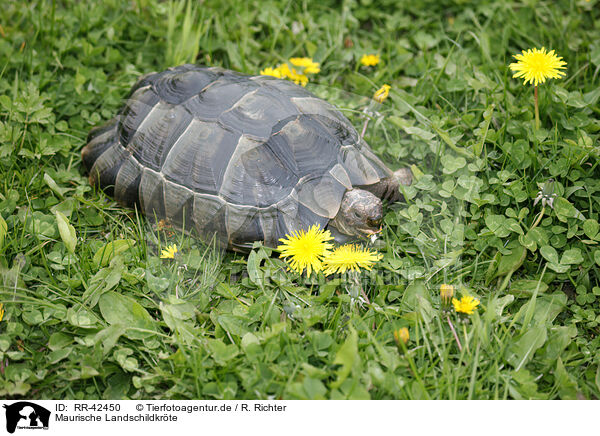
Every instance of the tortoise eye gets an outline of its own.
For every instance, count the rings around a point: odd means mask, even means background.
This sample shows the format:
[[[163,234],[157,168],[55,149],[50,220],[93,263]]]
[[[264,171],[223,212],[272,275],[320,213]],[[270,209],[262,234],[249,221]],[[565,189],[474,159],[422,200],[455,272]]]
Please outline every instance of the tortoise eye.
[[[372,227],[379,227],[382,223],[382,219],[368,219],[367,222],[368,225]]]
[[[355,211],[354,213],[353,211],[353,214],[354,218],[359,219],[361,219],[362,218],[360,214],[359,213]]]

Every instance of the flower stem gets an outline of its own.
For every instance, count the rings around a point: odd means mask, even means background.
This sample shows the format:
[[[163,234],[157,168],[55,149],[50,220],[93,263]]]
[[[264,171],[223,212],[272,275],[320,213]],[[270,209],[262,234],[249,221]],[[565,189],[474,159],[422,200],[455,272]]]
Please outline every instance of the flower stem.
[[[545,206],[543,206],[542,209],[539,214],[538,217],[534,223],[529,230],[530,231],[538,225],[544,215],[545,210]]]
[[[463,331],[465,339],[466,349],[468,353],[469,351],[469,344],[466,327],[466,323],[463,323]]]
[[[536,84],[534,87],[534,92],[535,112],[535,120],[536,130],[540,130],[539,108],[538,99],[538,87]]]
[[[400,345],[403,351],[403,354],[407,361],[409,365],[409,369],[411,373],[421,387],[426,399],[430,399],[428,392],[420,377],[415,364],[411,356],[408,352],[406,345],[401,340]]]
[[[458,347],[459,351],[462,352],[462,346],[454,327],[450,319],[450,317],[451,316],[447,315],[447,321],[449,325],[454,337]]]
[[[370,118],[367,118],[364,123],[363,126],[362,131],[360,137],[361,139],[364,138],[369,122]]]

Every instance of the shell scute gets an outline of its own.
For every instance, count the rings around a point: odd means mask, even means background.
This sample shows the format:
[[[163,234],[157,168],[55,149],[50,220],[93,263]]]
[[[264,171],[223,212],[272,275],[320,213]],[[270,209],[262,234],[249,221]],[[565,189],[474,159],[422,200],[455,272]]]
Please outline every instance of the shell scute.
[[[290,153],[277,148],[271,147],[269,143],[262,143],[246,136],[243,134],[228,165],[223,178],[223,183],[218,194],[227,201],[236,204],[263,207],[267,207],[279,201],[290,193],[298,180],[297,171],[294,167],[294,163],[289,159]]]
[[[150,85],[147,86],[140,88],[133,93],[130,98],[126,100],[125,104],[120,114],[119,133],[119,139],[122,144],[127,145],[154,107],[161,101]]]
[[[234,126],[244,134],[267,140],[271,136],[274,122],[294,116],[299,114],[297,108],[285,99],[275,100],[272,94],[259,87],[247,93],[236,102],[232,107],[221,114],[218,119],[225,125]]]
[[[179,71],[173,71],[173,74],[164,75],[154,81],[153,86],[155,93],[159,96],[161,100],[174,105],[178,105],[198,94],[222,75],[218,72],[210,71],[186,70]]]
[[[240,138],[240,134],[215,123],[194,119],[172,147],[163,164],[162,171],[166,179],[185,186],[194,191],[216,195],[220,190],[227,165],[235,151]]]
[[[187,111],[183,110],[181,106],[175,106],[161,101],[149,112],[131,139],[127,147],[138,161],[143,165],[151,168],[156,171],[160,171],[163,163],[172,147],[182,136],[190,124],[193,118]]]

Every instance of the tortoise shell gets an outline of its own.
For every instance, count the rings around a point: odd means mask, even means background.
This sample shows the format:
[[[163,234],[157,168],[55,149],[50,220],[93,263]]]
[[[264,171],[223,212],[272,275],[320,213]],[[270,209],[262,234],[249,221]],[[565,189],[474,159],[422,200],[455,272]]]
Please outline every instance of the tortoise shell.
[[[323,229],[338,212],[344,193],[353,187],[366,187],[392,176],[392,172],[373,153],[348,120],[332,105],[291,82],[267,76],[249,76],[219,68],[204,68],[192,65],[184,65],[144,76],[137,81],[119,115],[105,125],[92,130],[82,151],[83,162],[90,174],[90,182],[103,188],[124,206],[138,205],[147,216],[164,219],[188,230],[195,229],[202,239],[209,240],[215,235],[220,245],[234,250],[247,251],[255,240],[269,246],[276,246],[280,237],[318,223]]]

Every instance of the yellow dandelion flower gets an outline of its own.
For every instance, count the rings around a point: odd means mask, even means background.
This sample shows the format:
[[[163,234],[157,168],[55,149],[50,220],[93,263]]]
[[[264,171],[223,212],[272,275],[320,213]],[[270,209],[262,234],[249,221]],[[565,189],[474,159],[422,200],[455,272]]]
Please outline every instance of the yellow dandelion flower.
[[[451,285],[446,284],[442,284],[440,287],[440,296],[442,303],[443,306],[449,306],[451,300],[454,295],[454,287]]]
[[[398,345],[399,345],[401,341],[402,343],[407,344],[410,338],[409,332],[407,328],[405,327],[393,331],[394,338],[395,340]]]
[[[365,54],[360,58],[360,63],[365,66],[373,66],[377,65],[380,61],[380,55],[378,54]]]
[[[167,246],[167,248],[161,251],[161,253],[160,258],[165,259],[174,259],[175,255],[178,251],[177,247],[174,243],[173,245]]]
[[[384,84],[380,89],[376,91],[373,97],[373,99],[379,103],[383,103],[388,97],[389,95],[389,91],[391,88],[391,86]]]
[[[305,67],[303,71],[305,75],[306,74],[316,74],[320,72],[321,70],[317,63],[316,66],[311,66]]]
[[[457,313],[463,313],[467,315],[472,315],[477,307],[480,303],[479,299],[469,296],[464,296],[459,300],[455,298],[451,299]]]
[[[279,68],[273,68],[269,67],[262,70],[260,71],[260,75],[265,75],[274,77],[278,78],[282,78],[281,72]]]
[[[304,74],[315,74],[320,72],[319,63],[312,60],[312,58],[302,57],[294,57],[289,60],[292,65],[303,68]]]
[[[295,69],[291,69],[287,74],[287,78],[291,80],[296,84],[305,87],[308,82],[308,78],[306,75],[298,73]]]
[[[375,251],[369,249],[365,249],[357,245],[351,244],[341,246],[337,247],[325,257],[323,261],[326,275],[332,274],[337,272],[344,273],[349,270],[352,271],[358,271],[362,268],[370,270],[375,262],[379,261],[383,256]]]
[[[292,71],[290,69],[287,63],[283,63],[283,64],[278,65],[277,69],[281,77],[282,78],[286,78],[290,75]]]
[[[3,319],[4,315],[5,312],[4,309],[4,304],[2,303],[0,303],[0,323]]]
[[[544,83],[547,79],[554,78],[560,78],[566,74],[560,70],[565,68],[566,62],[562,61],[562,57],[558,57],[553,50],[547,52],[543,46],[541,50],[536,48],[527,50],[523,50],[521,54],[513,55],[518,62],[512,63],[508,67],[515,72],[512,78],[524,78],[524,85],[530,83],[536,86],[540,83]]]
[[[314,62],[309,58],[291,58],[294,60],[300,60],[302,62],[296,61],[296,63],[301,63],[307,65],[302,73],[300,73],[295,69],[291,69],[287,63],[283,63],[274,68],[266,68],[260,71],[260,75],[267,75],[282,79],[291,79],[293,82],[302,86],[306,86],[308,82],[308,78],[304,73],[317,73],[321,70],[318,67],[319,64]],[[309,60],[310,64],[301,60],[306,59]]]
[[[291,268],[301,274],[306,269],[308,277],[313,271],[317,272],[323,269],[322,260],[333,246],[330,242],[333,238],[328,230],[321,230],[318,225],[312,225],[308,231],[301,230],[292,232],[292,234],[280,239],[281,244],[277,248],[280,252],[280,257],[287,260]]]

